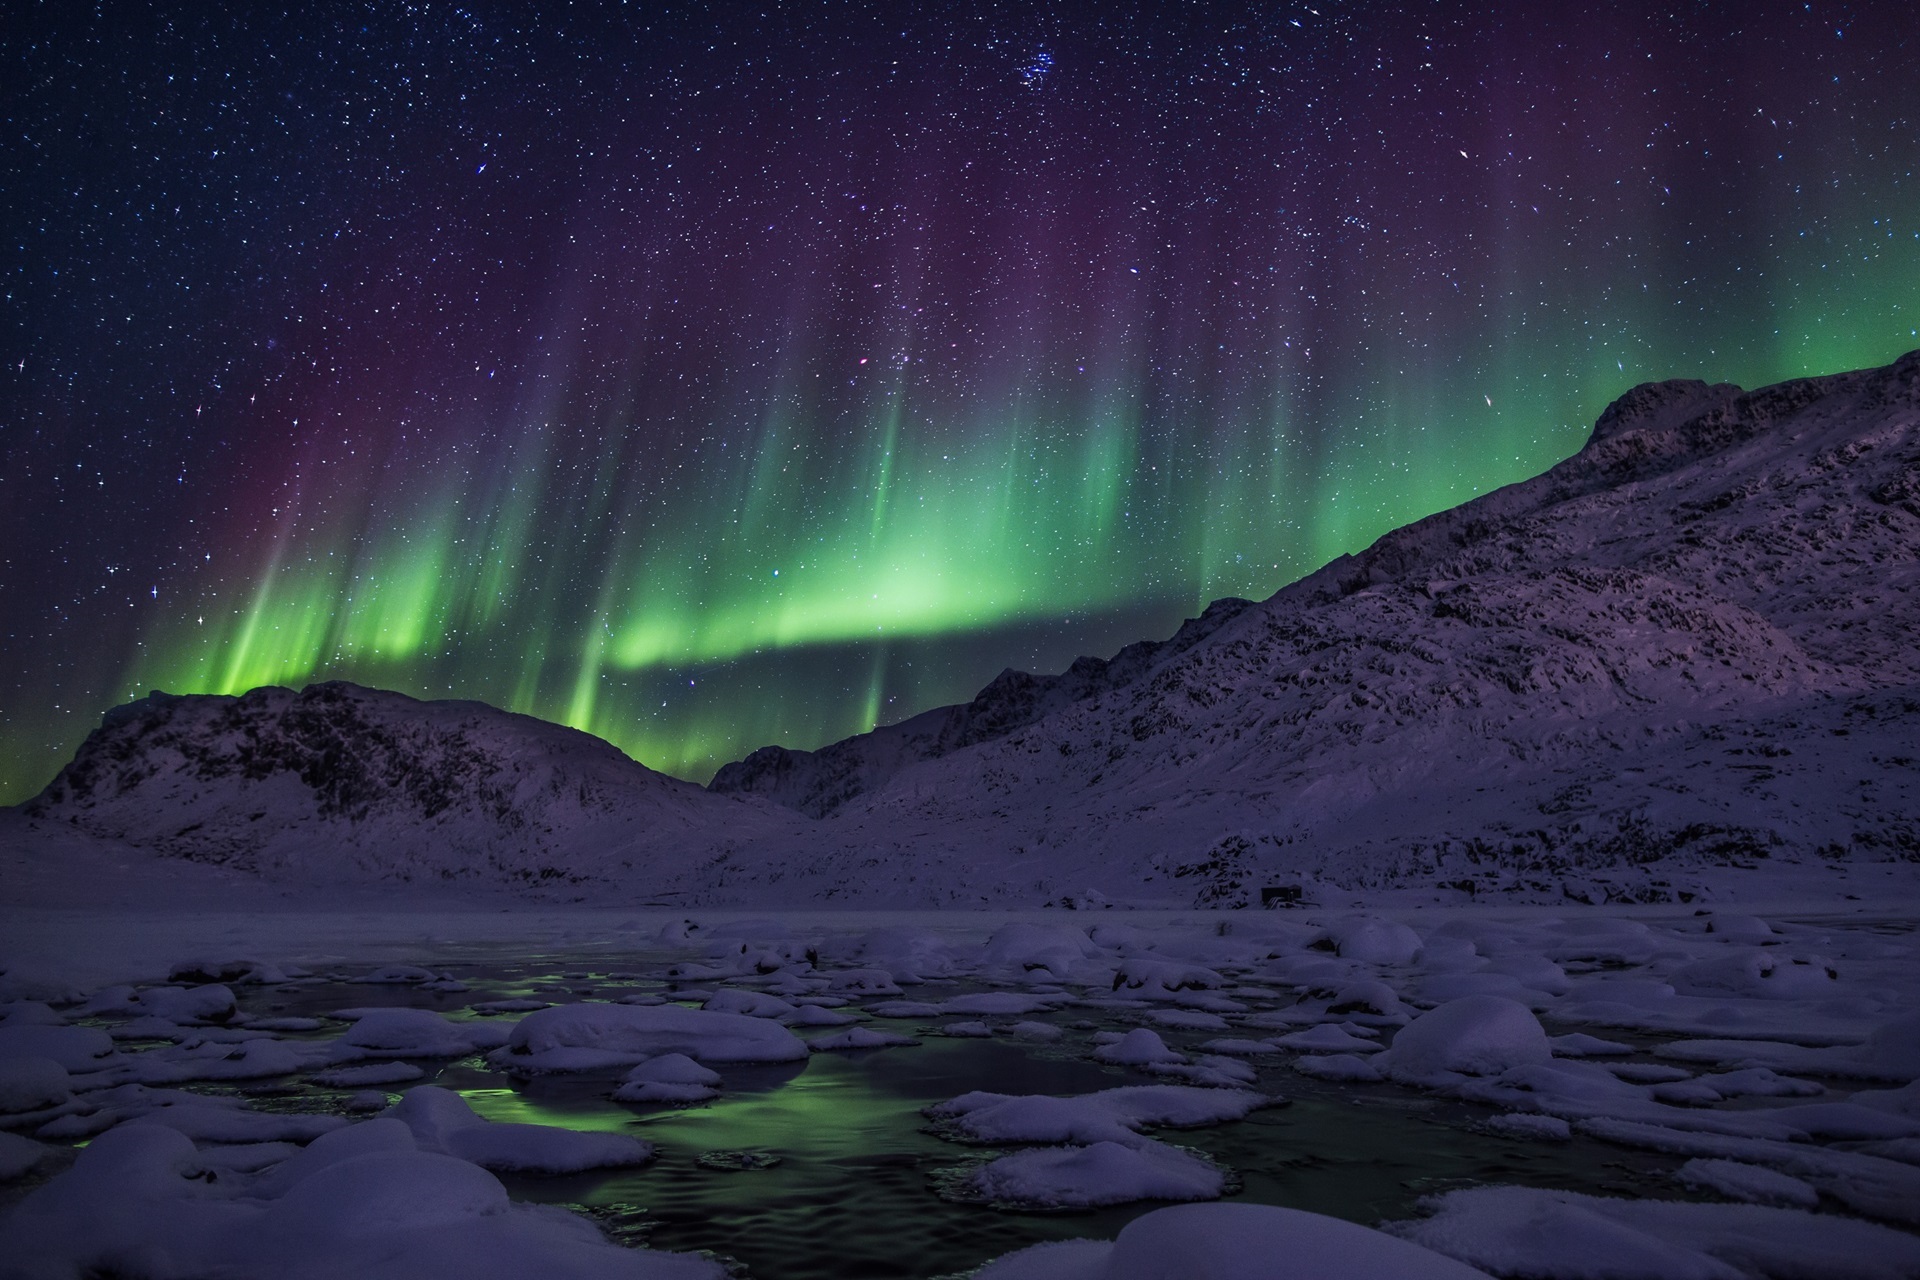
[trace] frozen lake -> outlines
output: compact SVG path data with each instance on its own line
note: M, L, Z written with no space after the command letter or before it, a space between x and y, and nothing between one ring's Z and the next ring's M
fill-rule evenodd
M1743 1274L1903 1275L1920 1266L1920 1034L1913 1031L1915 931L1901 919L1517 914L1401 920L1275 912L1216 916L842 917L486 917L241 920L126 919L110 929L44 916L22 921L0 1048L0 1084L95 1033L109 1052L63 1065L66 1097L9 1102L0 1125L41 1148L3 1191L11 1211L0 1233L64 1266L34 1223L74 1225L48 1208L81 1146L117 1129L173 1126L214 1174L186 1172L183 1195L276 1212L276 1169L300 1149L389 1113L413 1126L407 1144L485 1164L515 1202L561 1207L590 1221L633 1260L705 1251L759 1279L954 1275L1045 1240L1106 1239L1173 1199L1280 1206L1395 1231L1497 1274L1578 1274L1579 1231L1516 1248L1473 1190L1532 1188L1535 1225L1591 1206L1652 1205L1666 1218L1613 1224L1655 1246L1649 1277L1692 1256ZM1052 1134L1057 1114L1028 1114L996 1132L955 1102L981 1091L1070 1107L1087 1098L1139 1101L1144 1087L1168 1117ZM695 1101L615 1101L621 1082L669 1060L719 1079ZM442 1088L466 1102L493 1145L464 1148L418 1109ZM1827 1270L1769 1271L1768 1232L1790 1232ZM557 1156L534 1140L555 1129L629 1144ZM544 1042L535 1028L573 1005L599 1018ZM882 1047L820 1048L854 1030L906 1041ZM381 1022L386 1009L421 1010L422 1023ZM760 1034L749 1052L712 1037ZM1042 1175L1007 1159L1044 1153ZM670 1058L662 1016L687 1056Z

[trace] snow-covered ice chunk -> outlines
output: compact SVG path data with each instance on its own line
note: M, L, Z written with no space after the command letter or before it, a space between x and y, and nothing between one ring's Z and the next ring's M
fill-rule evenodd
M1626 965L1643 965L1662 949L1664 941L1642 922L1615 916L1580 916L1540 922L1533 936L1538 953L1557 963L1578 962Z
M702 1008L710 1012L779 1019L796 1012L796 1006L783 999L767 994L735 988L721 988L705 1001Z
M44 1002L33 1000L14 1000L0 1004L0 1025L67 1025L68 1018Z
M1496 955L1488 961L1486 972L1513 979L1525 988L1552 996L1564 995L1571 990L1572 984L1565 970L1558 964L1542 955L1524 952Z
M937 1028L939 1034L949 1037L960 1038L989 1038L993 1033L991 1028L985 1021L975 1020L949 1022Z
M1739 1067L1759 1067L1872 1080L1909 1081L1920 1079L1920 1014L1910 1014L1884 1022L1873 1028L1863 1044L1855 1046L1812 1046L1779 1041L1703 1039L1677 1040L1658 1048L1659 1055L1682 1061L1719 1063Z
M1552 1061L1552 1051L1543 1027L1528 1006L1497 996L1468 996L1428 1010L1399 1031L1390 1048L1379 1057L1379 1068L1392 1078L1408 1083L1440 1085L1456 1082L1461 1076L1494 1076L1518 1066Z
M1549 1042L1552 1052L1557 1056L1578 1058L1629 1054L1633 1052L1633 1046L1621 1042L1608 1040L1583 1033L1572 1033L1550 1037Z
M238 1144L268 1142L305 1143L349 1123L336 1115L298 1114L256 1111L245 1108L235 1099L182 1094L179 1100L144 1111L137 1117L140 1124L165 1126L194 1141ZM135 1090L141 1086L123 1086Z
M1792 1104L1770 1112L1772 1117L1815 1138L1853 1142L1920 1137L1920 1119L1905 1117L1847 1101Z
M151 986L137 991L129 986L112 987L97 993L79 1011L85 1015L120 1013L149 1016L178 1024L225 1024L237 1014L237 1001L231 989L222 983L193 986Z
M1819 1097L1826 1091L1818 1082L1780 1075L1766 1068L1747 1068L1723 1073L1708 1073L1696 1077L1697 1082L1710 1088L1722 1099L1750 1096L1779 1097Z
M1059 1040L1065 1034L1059 1026L1049 1023L1023 1019L1012 1024L1007 1029L1008 1033L1019 1039L1037 1042L1049 1042Z
M455 1092L433 1086L419 1086L407 1091L387 1114L408 1126L421 1150L447 1154L488 1169L550 1174L574 1173L590 1169L638 1166L653 1159L652 1144L621 1134L578 1131L546 1125L493 1122L481 1117Z
M716 1089L722 1082L721 1075L682 1053L669 1053L646 1061L633 1068L625 1078L630 1082L638 1081L700 1085Z
M1402 1025L1411 1019L1414 1012L1402 1003L1393 988L1378 980L1363 980L1342 984L1330 996L1327 1011L1329 1015L1368 1021L1375 1025Z
M1818 1205L1819 1193L1803 1180L1763 1167L1730 1160L1697 1158L1688 1161L1675 1174L1676 1180L1688 1188L1710 1190L1727 1198L1745 1202L1812 1209Z
M1722 938L1731 943L1760 944L1779 941L1781 937L1770 924L1756 917L1729 913L1714 912L1708 919L1707 932Z
M297 1149L282 1162L266 1172L247 1192L254 1199L272 1199L282 1194L297 1181L320 1169L356 1156L377 1152L414 1151L419 1149L411 1130L399 1120L383 1117L338 1128Z
M1155 1064L1183 1063L1187 1061L1186 1055L1169 1048L1158 1034L1149 1028L1135 1028L1113 1043L1101 1045L1093 1050L1093 1058L1110 1064L1140 1066Z
M496 1022L455 1022L429 1010L409 1008L375 1008L345 1011L340 1016L355 1015L354 1025L338 1040L338 1057L459 1057L499 1046L507 1041L508 1029Z
M1420 954L1421 942L1419 935L1406 925L1378 918L1364 917L1335 922L1328 927L1328 934L1341 958L1371 964L1392 966L1412 963Z
M723 1077L682 1054L672 1053L646 1061L633 1068L612 1095L614 1101L629 1103L663 1103L684 1104L707 1101L718 1096Z
M1177 1030L1200 1031L1225 1031L1230 1029L1229 1023L1216 1014L1190 1009L1173 1008L1153 1010L1148 1016L1157 1025Z
M1354 1034L1341 1026L1328 1023L1278 1037L1272 1042L1281 1048L1310 1053L1345 1053L1368 1054L1381 1051L1383 1046L1372 1040Z
M945 1011L943 1005L936 1002L901 1000L891 1000L868 1006L866 1011L875 1016L896 1019L911 1019L937 1017Z
M332 1088L363 1088L377 1085L407 1083L421 1079L425 1074L421 1068L405 1062L388 1061L357 1066L337 1068L316 1073L309 1078L313 1083Z
M32 1172L50 1152L50 1148L41 1143L20 1135L0 1131L0 1182L12 1181Z
M1719 996L1791 1000L1818 999L1829 996L1836 988L1838 973L1830 966L1816 959L1790 958L1775 949L1746 948L1688 963L1668 975L1668 982L1680 995Z
M253 1039L235 1045L212 1040L142 1053L129 1058L120 1077L145 1084L160 1085L200 1081L263 1079L296 1073L312 1065L316 1058L329 1052L325 1047L297 1046L271 1039Z
M950 976L958 968L952 949L944 939L932 931L907 925L873 930L859 939L854 948L854 955L886 972L890 983L918 983L930 978Z
M60 1062L48 1057L21 1056L0 1059L0 1113L11 1114L35 1111L62 1104L72 1097L72 1082L68 1071Z
M1122 961L1113 981L1112 990L1150 999L1169 999L1179 992L1220 988L1230 985L1224 977L1214 970L1203 966L1135 955Z
M1029 1150L998 1158L967 1176L963 1187L970 1196L1009 1206L1056 1208L1110 1205L1149 1199L1191 1201L1216 1199L1225 1191L1226 1174L1207 1160L1158 1142L1138 1141L1130 1145L1104 1141L1084 1146L1058 1146Z
M169 967L168 978L170 982L192 985L203 984L234 984L270 985L284 983L306 976L306 971L290 966L280 966L247 956L200 956L176 962Z
M114 1259L170 1258L175 1274L189 1273L185 1261L207 1255L212 1236L251 1224L258 1213L233 1204L216 1202L182 1175L181 1166L195 1157L194 1143L181 1133L154 1124L131 1124L102 1135L83 1149L72 1167L29 1195L0 1219L0 1252L15 1275L38 1280L120 1270Z
M920 1042L909 1037L893 1034L862 1026L853 1026L839 1032L815 1038L806 1043L811 1051L845 1051L916 1045Z
M1746 1280L1753 1277L1805 1280L1894 1280L1920 1273L1920 1238L1873 1224L1835 1216L1746 1204L1714 1204L1593 1197L1570 1192L1502 1186L1453 1191L1424 1202L1433 1215L1423 1220L1386 1224L1395 1234L1502 1275L1522 1275L1549 1280L1591 1280L1595 1277L1657 1277L1661 1280Z
M1578 1123L1580 1131L1620 1144L1685 1156L1733 1160L1764 1165L1795 1175L1862 1214L1920 1226L1920 1167L1863 1152L1823 1147L1802 1141L1787 1141L1714 1132L1692 1132L1666 1126L1598 1116Z
M984 966L1012 968L1029 973L1044 970L1055 978L1064 978L1085 961L1098 959L1103 954L1082 929L1070 925L1012 922L998 928L986 943L981 959Z
M796 1008L793 1013L782 1016L778 1019L784 1026L795 1027L847 1026L860 1021L859 1015L837 1011L833 1009L804 1003Z
M1270 1101L1265 1095L1246 1090L1211 1089L1180 1085L1146 1085L1122 1087L1069 1097L972 1092L925 1109L931 1118L951 1121L954 1133L967 1140L985 1143L1089 1143L1111 1141L1131 1146L1141 1141L1138 1131L1145 1126L1198 1127L1240 1119Z
M1145 1214L1125 1226L1114 1241L1072 1241L1037 1245L996 1259L976 1273L976 1280L1203 1280L1405 1280L1488 1280L1484 1272L1391 1235L1328 1216L1274 1206L1229 1202L1171 1206Z
M882 968L857 968L831 971L825 974L828 990L864 996L899 996L902 992L894 971ZM925 981L916 972L909 972L899 980L916 982ZM936 965L936 976L951 967L944 964Z
M112 1037L102 1029L91 1027L20 1023L0 1026L0 1061L24 1058L50 1059L72 1074L95 1071L112 1064L118 1058Z
M492 1056L494 1061L511 1069L526 1071L597 1069L634 1063L669 1053L683 1053L700 1062L718 1063L799 1061L807 1056L807 1044L785 1027L767 1019L684 1008L676 1005L644 1006L578 1003L532 1012L513 1027L506 1049Z

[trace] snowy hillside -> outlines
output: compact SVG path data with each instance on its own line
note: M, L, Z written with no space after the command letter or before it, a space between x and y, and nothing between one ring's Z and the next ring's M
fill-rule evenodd
M1082 656L1060 675L1041 675L1006 669L968 703L933 709L904 721L834 743L813 753L770 745L720 769L709 785L714 792L759 794L813 817L827 817L855 795L877 788L902 767L1004 736L1083 699L1132 683L1158 663L1194 647L1251 604L1235 597L1214 601L1199 618L1189 620L1166 642L1140 641L1125 647L1111 660Z
M1255 905L1264 890L1297 886L1309 902L1341 890L1403 888L1451 899L1689 901L1733 869L1795 868L1830 894L1859 883L1860 868L1920 862L1920 498L1920 351L1889 367L1745 391L1690 381L1642 385L1609 407L1583 450L1543 475L1398 530L1258 603L1219 601L1166 642L1145 642L1050 677L1005 672L975 699L809 753L769 747L719 772L711 792L652 773L585 735L469 703L427 703L339 684L226 697L150 698L115 711L48 790L13 817L22 866L50 827L174 859L256 870L271 882L447 882L566 891L608 900L734 903Z
M859 738L817 754L816 777L858 761L878 784L837 801L836 842L885 864L912 857L928 900L1137 893L1222 903L1249 901L1260 888L1323 878L1348 886L1443 882L1461 891L1659 899L1692 893L1699 870L1777 860L1920 860L1920 503L1920 351L1884 369L1792 382L1751 393L1689 381L1640 386L1609 407L1585 448L1547 473L1399 530L1249 608L1229 609L1193 643L1158 647L1104 687L1063 677L1046 688L1058 707L990 740L910 761L908 728L964 720L967 709L930 713L896 730L885 770ZM818 810L817 788L764 786L767 795Z
M232 868L287 882L411 880L556 887L588 880L626 879L725 852L727 845L777 835L800 821L764 804L721 797L647 769L591 735L470 702L427 702L343 683L326 683L300 691L263 687L240 697L152 695L114 710L49 787L25 807L26 816L169 857Z

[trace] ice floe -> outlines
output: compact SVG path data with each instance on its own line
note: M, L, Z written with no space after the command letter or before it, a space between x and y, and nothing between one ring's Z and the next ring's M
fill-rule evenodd
M317 1142L293 1176L220 1176L203 1163L192 1139L174 1130L139 1122L108 1133L83 1150L73 1168L29 1195L0 1220L0 1254L23 1280L63 1280L81 1274L251 1275L327 1280L347 1274L367 1280L517 1280L535 1274L555 1280L723 1280L724 1269L703 1258L619 1248L586 1221L561 1210L513 1203L495 1176L470 1161L417 1149L406 1127L355 1126L355 1139L328 1150Z
M993 1261L977 1273L976 1280L1203 1280L1353 1280L1357 1277L1391 1277L1395 1280L1486 1280L1486 1273L1447 1256L1384 1233L1324 1215L1268 1205L1221 1203L1172 1206L1145 1214L1122 1229L1114 1241L1073 1241L1037 1245Z
M1894 1280L1920 1274L1920 1238L1877 1225L1831 1215L1746 1204L1712 1204L1598 1197L1563 1191L1503 1186L1454 1191L1430 1200L1431 1217L1387 1226L1404 1238L1501 1275L1557 1280L1644 1277L1648 1280Z
M648 1007L593 1003L560 1005L530 1013L513 1027L504 1049L495 1053L492 1059L507 1069L525 1072L597 1070L630 1065L668 1053L682 1053L698 1061L715 1063L782 1062L806 1058L807 1044L784 1027L768 1019L667 1005Z

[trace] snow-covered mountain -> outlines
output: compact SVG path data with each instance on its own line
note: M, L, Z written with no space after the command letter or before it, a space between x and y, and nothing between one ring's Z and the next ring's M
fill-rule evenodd
M720 769L708 786L715 792L759 794L815 818L828 816L856 795L876 789L902 767L1007 735L1074 703L1132 683L1160 661L1194 647L1252 603L1232 596L1212 602L1199 618L1188 620L1167 642L1141 641L1125 647L1112 660L1083 656L1059 675L1038 675L1007 668L969 702L938 708L810 752L770 745Z
M993 879L1005 895L1163 887L1208 901L1246 901L1262 887L1321 877L1352 885L1441 881L1480 893L1505 887L1656 898L1684 892L1689 868L1769 858L1920 858L1920 428L1920 351L1886 368L1786 383L1750 393L1692 381L1641 385L1610 406L1581 452L1546 473L1398 530L1251 607L1229 610L1194 643L1159 647L1104 689L1060 680L1048 688L1061 704L989 740L894 766L834 810L841 840L947 862L952 883ZM822 772L863 752L858 739L817 753ZM761 788L781 800L805 789Z
M25 815L170 858L228 867L284 882L426 881L554 887L646 879L788 832L803 821L766 803L719 796L638 765L602 739L474 702L431 702L335 681L302 689L262 688L237 697L156 693L113 710L46 790L24 807Z
M1224 905L1258 902L1262 889L1417 886L1456 896L1684 899L1723 866L1828 866L1920 859L1920 511L1920 351L1886 367L1746 391L1696 382L1644 384L1614 402L1579 453L1544 474L1400 529L1258 603L1219 601L1165 642L1139 644L1048 677L1007 671L975 699L809 753L769 747L719 772L712 793L653 774L586 736L465 703L423 703L340 685L221 698L151 698L116 711L26 814L158 853L255 867L274 876L576 882L622 898L724 903L860 902L935 905L1117 899Z

